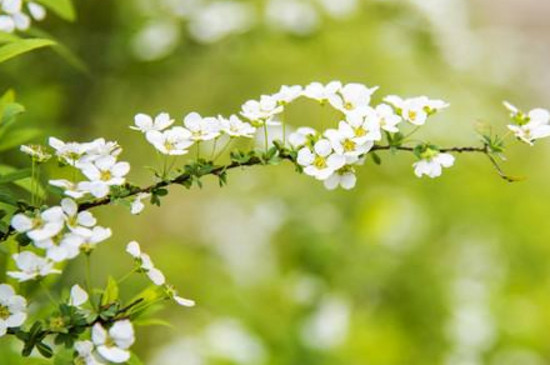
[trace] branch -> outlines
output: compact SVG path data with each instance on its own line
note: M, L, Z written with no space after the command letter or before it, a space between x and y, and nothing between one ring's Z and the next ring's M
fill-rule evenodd
M158 189L178 184L181 185L189 182L195 177L199 178L208 175L221 176L225 171L243 167L262 165L267 165L266 160L258 156L254 156L244 163L234 161L229 164L218 166L199 176L188 172L184 172L177 176L167 180L163 180L151 185L144 187L128 187L128 191L122 195L109 195L104 198L81 203L79 206L79 211L86 211L101 206L107 205L118 199L128 198L143 193L151 193ZM449 153L481 153L485 154L491 158L487 144L480 147L465 146L467 147L453 147L440 149L440 152ZM370 151L383 151L392 150L403 151L413 153L415 148L401 145L374 145ZM277 156L281 159L296 163L295 159L288 149L277 146L278 152ZM6 241L11 235L17 232L10 226L8 230L4 235L0 236L0 242ZM497 170L502 178L508 181L512 180L501 171L499 166ZM491 159L492 163L495 163L494 159Z

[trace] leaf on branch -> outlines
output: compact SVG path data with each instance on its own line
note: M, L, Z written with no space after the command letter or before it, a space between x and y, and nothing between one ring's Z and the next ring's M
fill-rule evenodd
M112 276L109 276L107 280L107 284L102 296L101 301L101 305L104 306L114 303L118 300L119 294L119 290L117 282Z
M52 46L56 44L54 41L46 39L38 39L23 39L6 44L0 47L0 63L4 62L15 57L37 49L45 47Z
M5 174L0 174L0 184L4 184L14 182L28 177L31 176L31 169L23 169L21 170L17 170L13 172Z

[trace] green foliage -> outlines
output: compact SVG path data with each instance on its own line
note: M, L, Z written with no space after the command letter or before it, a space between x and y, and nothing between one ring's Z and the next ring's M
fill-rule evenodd
M55 45L56 44L54 41L47 39L41 39L35 38L33 39L21 39L15 40L4 45L0 47L0 63L4 62L18 56L29 52L37 49Z

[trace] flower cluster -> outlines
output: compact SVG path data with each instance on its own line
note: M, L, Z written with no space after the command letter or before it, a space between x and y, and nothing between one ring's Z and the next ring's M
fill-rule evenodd
M522 141L530 145L533 145L535 140L550 136L550 113L548 110L539 108L534 109L527 113L523 112L508 102L504 102L504 105L510 113L510 117L514 124L508 125L509 130L513 132L516 137Z
M23 0L0 0L0 31L9 33L13 33L17 30L21 31L25 31L29 29L31 25L31 19L38 21L45 19L46 15L46 11L43 6L35 2L30 1L25 3L29 15L24 12L24 4Z
M79 212L77 203L68 197L61 201L61 206L51 207L43 211L38 211L31 215L21 213L17 214L12 218L11 225L17 232L25 234L35 248L45 252L45 258L30 250L14 254L14 259L19 271L9 272L10 276L22 281L30 280L61 272L53 268L55 264L77 257L81 252L90 253L97 245L111 236L111 230L97 225L97 219L88 211Z
M184 117L182 125L173 126L175 120L170 117L168 113L160 113L154 118L148 115L141 113L136 115L134 119L135 125L130 128L142 132L145 136L147 141L158 151L162 154L178 156L187 154L192 146L203 141L210 141L218 139L225 135L231 138L243 137L250 138L255 134L256 130L250 123L244 122L236 115L232 115L227 119L222 116L214 117L202 117L199 113L192 112Z
M129 163L117 161L117 157L123 151L116 142L105 141L102 137L91 142L85 143L70 142L66 143L52 136L49 140L50 146L55 150L55 154L61 163L72 167L79 170L88 180L77 182L64 179L54 180L50 180L50 184L64 189L67 196L78 199L90 194L97 198L102 198L109 194L111 186L119 186L125 183L125 177L128 173L130 169Z

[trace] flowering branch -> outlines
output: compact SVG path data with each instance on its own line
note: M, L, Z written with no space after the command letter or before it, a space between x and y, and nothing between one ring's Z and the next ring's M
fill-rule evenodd
M512 121L505 136L483 135L481 146L461 146L442 148L426 141L411 142L410 137L434 115L449 106L447 102L421 97L405 99L392 95L385 97L380 105L371 106L371 97L377 89L358 84L331 83L327 84L313 83L306 86L284 86L275 94L262 96L260 100L250 100L243 105L240 114L246 121L235 115L228 117L203 117L196 113L189 113L178 127L167 112L153 117L143 114L136 114L133 126L158 153L160 167L155 172L156 182L142 188L126 181L131 165L118 159L123 149L116 143L98 139L88 143L64 142L53 137L48 140L52 150L42 146L21 146L21 151L31 156L33 182L40 175L38 169L55 154L59 163L73 171L73 180L59 179L49 180L49 184L58 188L62 198L58 206L42 206L34 189L29 203L15 202L9 225L4 227L0 241L5 241L16 233L12 258L18 271L7 271L9 277L20 282L39 281L50 275L61 274L58 264L73 259L82 254L88 259L100 243L108 239L112 233L110 229L99 225L91 212L93 208L114 203L127 204L134 215L144 210L146 198L154 205L160 205L170 185L202 186L201 178L212 175L218 178L220 186L226 185L228 171L242 167L279 164L283 161L290 161L299 172L321 181L328 190L340 187L351 190L356 184L356 170L370 156L376 164L380 163L379 151L401 151L413 154L417 160L413 165L415 176L439 177L445 168L453 166L456 154L475 153L486 155L500 176L507 181L517 181L502 171L497 159L504 159L505 141L511 133L518 139L532 146L537 139L550 136L550 112L537 108L526 114L505 102ZM145 274L152 285L126 306L118 296L118 284L124 280L109 279L99 298L95 297L87 279L86 292L77 285L72 288L70 301L59 306L59 313L50 318L46 327L40 319L26 331L22 329L26 318L26 299L16 294L9 284L0 284L0 336L6 333L14 335L24 343L23 355L28 357L35 347L44 357L52 356L54 350L42 341L48 336L55 336L55 344L72 350L74 359L84 363L94 364L127 362L131 355L129 349L135 340L132 320L142 315L147 307L161 300L171 299L181 306L192 307L195 303L191 300L180 297L148 255L142 252L138 243L132 240L125 249L134 259L134 267L128 275L135 272ZM302 97L330 106L339 112L339 118L334 128L320 132L308 127L302 127L287 135L273 137L272 125L282 124L283 132L287 129L282 115L287 105ZM228 148L234 139L252 139L255 135L264 141L263 149L253 148L247 151L232 151ZM174 170L178 156L194 155L182 168ZM216 160L229 149L230 163L217 165ZM80 307L89 300L91 311ZM209 158L200 157L207 149Z

